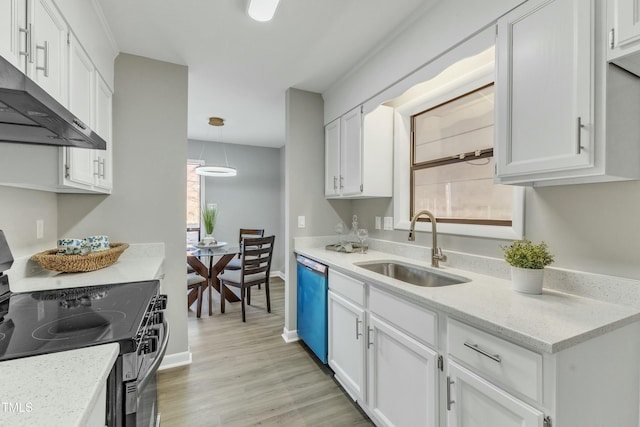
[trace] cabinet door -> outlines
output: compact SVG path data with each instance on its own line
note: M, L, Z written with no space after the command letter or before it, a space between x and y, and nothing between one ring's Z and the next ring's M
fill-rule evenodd
M368 406L380 423L387 426L416 426L433 427L437 426L438 417L437 410L438 405L437 368L437 354L433 351L377 318L373 314L369 316L368 341L369 351L368 379L369 385Z
M328 296L328 360L329 365L333 370L338 380L345 388L354 400L362 402L366 401L365 390L365 377L366 373L365 355L366 343L364 317L364 309L346 300L333 292L329 291Z
M24 72L26 64L26 21L27 17L26 8L26 0L4 0L0 2L0 55L7 60L13 65Z
M544 420L543 413L519 400L492 384L452 361L448 361L448 368L447 403L447 427L542 427Z
M615 28L616 32L615 37L615 46L625 46L640 40L640 0L614 0L614 10Z
M70 39L69 60L69 108L72 113L89 127L93 126L94 122L93 118L95 89L95 76L94 67L88 56L73 34ZM81 148L67 148L67 168L66 179L85 188L93 185L96 179L98 171L98 164L94 164L95 156L94 150Z
M110 191L112 188L112 92L102 77L96 73L95 126L94 131L105 140L107 145L105 150L95 150L95 160L94 165L98 167L97 174L96 187Z
M341 119L341 147L340 186L342 195L353 195L361 193L362 179L362 107L358 107L344 115Z
M29 4L30 8L29 12L31 29L31 52L27 67L27 73L36 83L63 105L67 106L67 38L68 30L65 22L51 0L31 0Z
M340 190L340 119L336 119L325 127L325 196L334 196L339 194Z
M593 163L593 82L594 66L592 62L593 36L593 0L530 0L498 20L498 38L496 100L496 125L497 177L504 177L585 168Z

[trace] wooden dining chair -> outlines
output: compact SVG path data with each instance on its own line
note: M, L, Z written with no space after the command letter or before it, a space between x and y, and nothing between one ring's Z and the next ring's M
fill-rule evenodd
M269 277L275 236L267 236L269 237L248 238L244 238L240 259L242 267L238 270L226 270L218 276L220 282L221 308L221 313L225 313L225 302L224 293L232 291L226 287L232 286L240 289L240 295L242 311L242 321L246 323L245 301L245 297L248 305L251 305L251 287L257 285L264 283L266 296L267 312L271 312L270 306Z
M264 237L264 229L250 229L240 228L239 231L239 240L238 238L239 247L242 247L244 237ZM239 270L241 267L241 253L239 253L237 258L230 261L225 267L226 270Z
M202 304L204 296L204 291L208 288L208 296L209 316L212 316L212 296L211 287L209 283L208 270L206 266L195 256L187 256L187 289L189 292L187 296L187 309L197 300L197 305L196 314L199 319L201 316L202 308Z

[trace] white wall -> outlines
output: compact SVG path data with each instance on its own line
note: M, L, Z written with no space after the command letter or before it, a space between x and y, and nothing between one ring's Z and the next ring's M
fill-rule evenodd
M56 247L58 235L57 228L57 194L49 192L30 190L0 186L0 228L4 233L14 258L29 256L41 251ZM39 218L44 221L44 234L43 239L36 239L36 222ZM24 168L30 164L22 164Z
M499 17L524 1L522 0L497 0L478 2L471 2L467 0L448 0L438 2L422 16L416 19L414 23L364 63L357 69L350 72L322 94L325 102L324 113L324 123L328 123L382 91L437 58L447 50L465 40L473 34L490 25Z
M112 241L132 243L165 242L164 278L162 291L168 295L167 317L172 329L167 354L187 352L185 249L187 129L187 95L188 73L187 67L121 53L115 62L115 91L113 101L113 136L114 190L111 196L59 194L58 232L60 236L106 234Z
M219 215L214 232L216 240L237 244L239 228L265 228L265 235L275 235L274 257L272 261L272 272L284 272L284 218L282 211L284 202L282 198L281 184L281 149L274 148L189 140L188 159L203 160L206 164L225 165L225 150L229 165L237 168L237 177L205 177L205 203L217 203Z

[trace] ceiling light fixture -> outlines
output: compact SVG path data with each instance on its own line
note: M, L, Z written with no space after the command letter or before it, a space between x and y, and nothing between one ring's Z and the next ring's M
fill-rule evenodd
M195 171L197 175L205 176L218 177L231 177L237 175L237 171L235 168L229 167L227 158L226 149L224 143L220 142L223 146L225 159L225 165L206 165L197 167ZM217 117L209 117L209 125L214 126L220 127L224 126L224 119ZM203 151L204 149L204 142L203 144Z
M248 11L248 15L253 19L260 22L265 22L270 21L273 17L278 6L279 0L249 0Z

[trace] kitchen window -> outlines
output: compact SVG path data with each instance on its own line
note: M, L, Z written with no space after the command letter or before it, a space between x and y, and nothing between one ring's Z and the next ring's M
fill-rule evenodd
M427 209L433 213L440 222L512 226L513 187L493 184L494 83L484 86L437 105L412 116L411 121L410 211L412 216L419 210Z
M522 187L505 186L494 184L493 142L494 92L498 92L500 82L495 82L495 52L492 46L471 56L461 56L449 66L432 73L432 77L407 89L402 95L385 104L395 108L394 125L394 186L393 195L394 229L409 230L412 215L422 209L433 211L439 223L438 233L515 240L524 237L524 191ZM415 227L420 231L430 231L430 223L421 220Z

